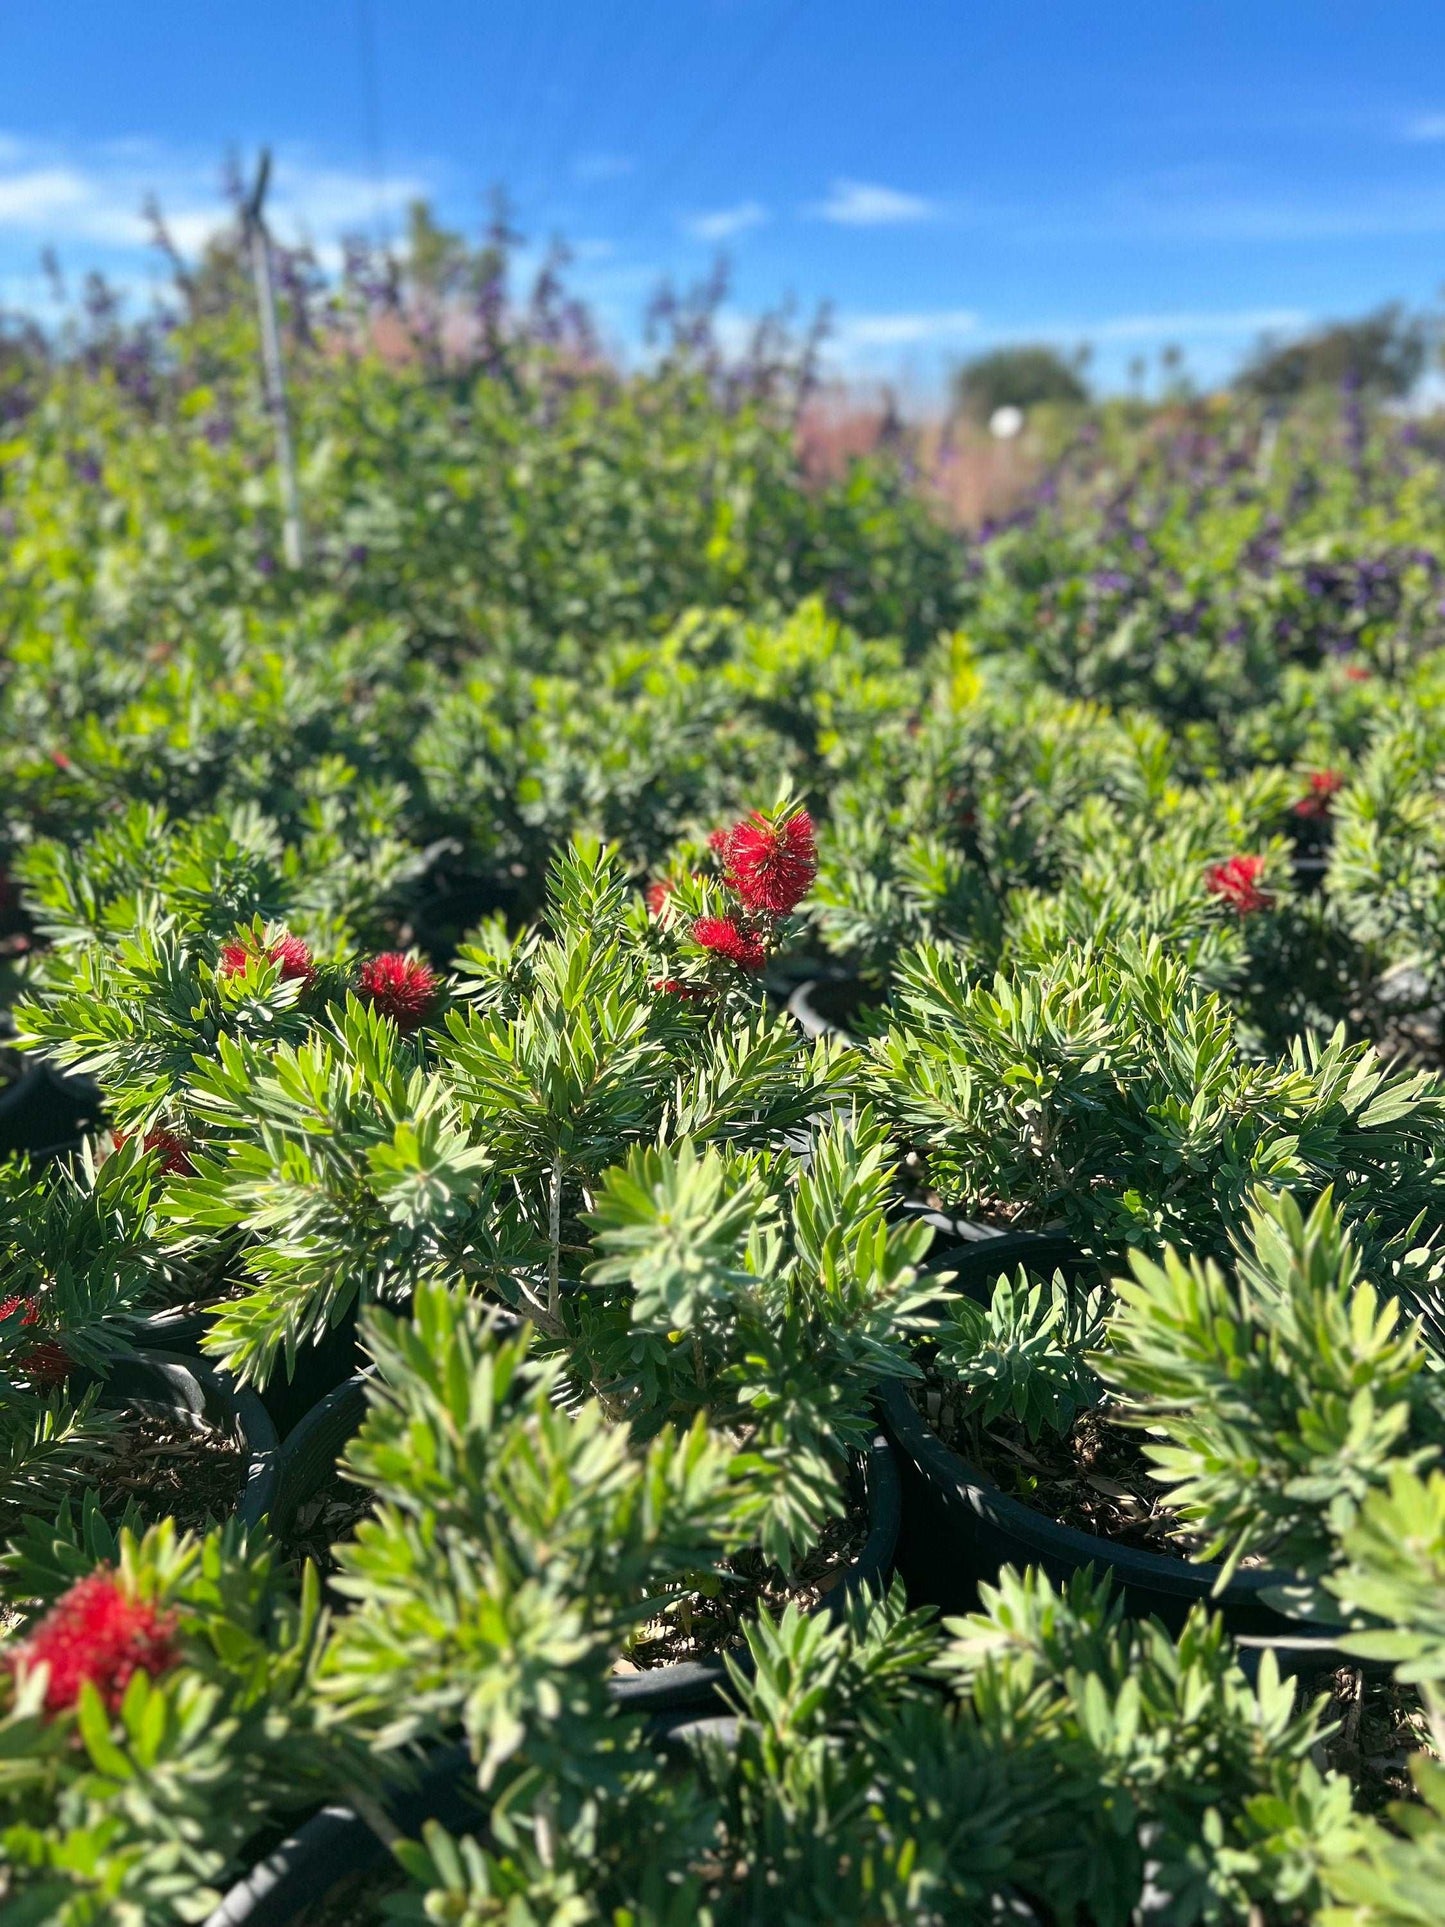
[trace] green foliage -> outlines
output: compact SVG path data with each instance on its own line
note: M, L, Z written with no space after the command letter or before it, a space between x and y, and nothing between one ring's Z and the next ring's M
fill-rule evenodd
M418 1287L411 1323L369 1311L365 1328L381 1369L366 1424L346 1452L346 1466L378 1501L350 1546L339 1548L339 1589L358 1604L336 1627L320 1686L334 1719L388 1747L462 1723L487 1788L524 1756L565 1780L575 1801L587 1802L594 1777L611 1784L626 1768L624 1737L609 1718L604 1679L612 1653L641 1610L648 1589L676 1574L708 1567L728 1545L742 1543L757 1502L757 1467L708 1436L702 1425L660 1435L639 1452L590 1400L565 1411L558 1403L559 1368L529 1363L526 1339L500 1340L474 1302L436 1282Z
M6 1915L20 1922L79 1927L104 1919L128 1927L202 1919L220 1898L215 1886L258 1826L273 1812L304 1806L347 1780L365 1788L374 1778L362 1752L343 1736L329 1736L318 1727L310 1690L323 1628L314 1571L293 1604L278 1585L273 1556L241 1543L233 1531L178 1537L168 1521L139 1537L121 1534L117 1571L124 1590L175 1615L180 1662L152 1679L143 1668L133 1673L113 1717L93 1684L83 1685L76 1707L48 1717L43 1711L44 1675L0 1676L0 1843L6 1868Z
M1418 1214L1439 1211L1437 1154L1445 1127L1445 1104L1438 1077L1384 1068L1371 1048L1304 1036L1281 1059L1252 1063L1239 1047L1230 1013L1218 995L1206 993L1157 941L1128 938L1115 945L1085 945L975 985L959 957L927 946L901 962L894 1022L873 1048L870 1079L883 1113L927 1159L931 1180L948 1200L968 1208L986 1199L1004 1199L1041 1224L1057 1220L1094 1245L1125 1241L1151 1247L1171 1238L1199 1251L1224 1251L1255 1187L1294 1188L1335 1181L1371 1250L1400 1260L1413 1247Z
M1021 1575L1005 1568L996 1587L982 1588L983 1611L953 1623L939 1667L957 1688L968 1688L985 1725L1034 1746L1051 1739L1073 1772L1096 1792L1096 1858L1064 1863L1068 1881L1057 1890L1067 1918L1087 1907L1097 1919L1125 1918L1118 1905L1145 1877L1138 1855L1148 1850L1150 1886L1164 1898L1161 1920L1233 1922L1257 1909L1286 1919L1316 1901L1322 1864L1353 1845L1355 1825L1345 1781L1319 1772L1308 1757L1319 1732L1319 1707L1297 1709L1293 1682L1281 1680L1272 1653L1264 1654L1255 1686L1245 1682L1221 1623L1196 1606L1176 1644L1157 1622L1129 1623L1085 1573L1060 1594L1032 1570Z
M1399 1303L1362 1280L1359 1258L1328 1189L1305 1220L1292 1196L1257 1193L1232 1279L1213 1264L1167 1252L1162 1265L1133 1254L1133 1278L1118 1281L1106 1346L1094 1362L1106 1385L1124 1402L1115 1416L1148 1432L1145 1450L1183 1524L1203 1531L1206 1556L1224 1555L1228 1571L1253 1552L1314 1579L1325 1571L1364 1502L1396 1476L1435 1459L1445 1438L1445 1408L1438 1370L1414 1324L1403 1321Z
M927 1225L889 1226L884 1215L893 1174L877 1122L867 1113L819 1131L806 1168L793 1177L758 1156L680 1146L634 1153L625 1168L607 1174L593 1217L600 1256L588 1274L589 1286L619 1288L600 1304L589 1291L579 1339L594 1381L642 1430L706 1409L714 1423L738 1428L773 1475L761 1524L763 1549L781 1565L813 1541L827 1516L843 1510L838 1474L843 1453L862 1450L871 1433L870 1401L877 1381L916 1374L907 1343L934 1291L916 1270L933 1234Z
M1187 405L1138 433L1139 408L1105 406L1007 523L958 537L889 455L812 476L811 358L764 331L744 367L720 355L703 305L664 303L659 353L633 376L608 366L549 265L525 308L509 292L507 222L474 247L417 208L395 261L360 260L336 288L292 255L282 312L309 545L304 569L281 563L271 433L255 380L255 324L236 236L209 249L163 338L107 319L0 343L0 989L25 1051L96 1077L116 1148L1 1169L0 1562L11 1634L102 1564L178 1613L180 1663L51 1718L11 1665L0 1665L0 1905L22 1923L196 1919L285 1814L341 1794L369 1813L430 1743L464 1733L485 1803L471 1838L401 1843L399 1918L481 1921L986 1923L1028 1915L1070 1927L1431 1917L1442 1810L1431 1766L1412 1816L1366 1827L1309 1756L1321 1732L1265 1664L1247 1685L1216 1622L1131 1627L1092 1585L1010 1575L945 1636L894 1597L752 1618L729 1662L735 1717L672 1747L615 1708L610 1672L641 1623L763 1553L786 1568L841 1506L841 1470L872 1434L871 1389L916 1375L928 1340L970 1423L1066 1430L1086 1403L1142 1426L1186 1528L1222 1553L1291 1568L1290 1604L1415 1683L1439 1726L1445 1097L1439 1075L1445 868L1445 476L1437 427L1357 408ZM182 1304L209 1314L208 1354L260 1387L359 1319L380 1368L348 1466L373 1514L340 1549L337 1617L261 1542L136 1533L85 1487L109 1442L92 1379L133 1346L144 1313ZM1021 1276L935 1319L919 1202L1073 1234L1100 1264L1133 1247L1134 1271L1112 1297ZM753 908L708 834L769 803L817 823L819 876L796 917ZM802 977L859 974L862 1047L806 1042L776 1007ZM389 1018L363 995L362 957L426 957L430 996ZM1078 404L1072 376L995 360L966 393ZM1396 325L1294 356L1400 363L1415 351Z
M1011 405L1026 409L1041 403L1083 404L1089 396L1077 362L1067 361L1047 344L1002 347L968 361L957 372L954 383L959 404L984 421L1000 406Z
M1065 1436L1078 1413L1098 1402L1099 1382L1086 1356L1103 1337L1103 1294L1098 1290L1080 1294L1057 1272L1049 1283L1031 1282L1022 1266L1012 1279L1000 1274L987 1307L955 1295L935 1332L938 1364L960 1388L963 1415L975 1425L986 1426L1005 1416L1019 1422L1032 1442L1045 1432Z

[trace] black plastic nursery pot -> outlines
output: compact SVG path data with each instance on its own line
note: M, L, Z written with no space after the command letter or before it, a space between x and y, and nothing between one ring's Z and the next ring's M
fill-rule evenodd
M388 1850L369 1822L351 1807L339 1803L322 1809L289 1834L228 1892L203 1927L296 1927L306 1913L342 1889L358 1906L392 1865ZM722 1695L727 1671L721 1658L657 1668L608 1683L619 1709L647 1717L651 1737L662 1746L679 1746L685 1734L702 1726L721 1732L732 1730ZM859 1589L882 1590L892 1572L901 1523L901 1494L895 1453L881 1429L873 1438L857 1472L867 1504L868 1536L855 1561L815 1610L836 1616ZM427 1820L436 1819L451 1832L478 1831L486 1822L466 1749L457 1744L436 1750L416 1783L386 1800L386 1816L403 1836L416 1838ZM332 1396L332 1417L307 1420L316 1433L305 1463L317 1464L350 1418L354 1430L366 1408L360 1379ZM282 1448L283 1456L303 1434L300 1426Z
M231 1887L202 1927L292 1927L310 1910L344 1887L358 1905L392 1865L387 1847L369 1824L351 1807L339 1804L322 1808L284 1838L243 1879ZM457 1744L434 1753L416 1784L386 1801L386 1816L404 1837L416 1838L427 1820L436 1819L452 1833L477 1832L486 1820L465 1747Z
M354 1304L337 1326L325 1334L318 1343L298 1349L293 1375L288 1379L280 1365L260 1395L284 1441L325 1398L354 1378L369 1361L357 1338L357 1316Z
M318 1491L331 1474L344 1447L359 1428L366 1414L366 1384L370 1373L364 1371L343 1382L315 1404L277 1445L273 1455L273 1474L266 1487L244 1505L240 1515L244 1524L257 1525L265 1518L272 1533L282 1538L291 1530L300 1508Z
M88 1079L63 1075L44 1062L30 1064L13 1083L0 1094L0 1159L22 1153L41 1160L61 1156L78 1150L84 1135L99 1128L102 1107L98 1088Z
M1220 1567L1120 1545L1100 1535L1068 1526L1010 1496L935 1434L899 1382L891 1382L881 1391L881 1417L897 1451L904 1513L896 1563L913 1604L930 1603L951 1614L976 1609L979 1584L993 1581L1003 1565L1040 1567L1058 1584L1085 1567L1110 1578L1131 1616L1155 1616L1176 1632L1197 1602L1223 1613L1228 1630L1245 1645L1277 1645L1282 1663L1290 1662L1291 1653L1324 1655L1327 1645L1309 1639L1302 1625L1267 1606L1260 1594L1287 1581L1288 1575L1265 1568L1240 1572L1216 1595ZM951 1288L985 1302L998 1275L1023 1263L1037 1273L1084 1268L1079 1246L1062 1233L1009 1233L983 1237L936 1255L928 1268L957 1274Z
M829 1036L847 1037L859 1012L879 1001L879 994L855 977L818 977L802 982L790 995L786 1008L807 1036L814 1038Z
M356 1313L354 1306L336 1328L326 1333L319 1343L298 1350L294 1374L288 1380L281 1367L258 1395L282 1440L286 1439L331 1394L358 1376L368 1359L358 1340ZM145 1341L173 1352L199 1356L203 1339L224 1306L214 1305L202 1309L163 1310L141 1321L139 1329Z
M112 1409L122 1407L154 1411L197 1427L206 1426L239 1436L246 1456L246 1479L236 1513L245 1523L273 1508L277 1481L277 1431L255 1392L236 1387L230 1375L198 1359L167 1351L147 1350L113 1361L102 1377L101 1405ZM84 1375L76 1373L72 1382L81 1383Z

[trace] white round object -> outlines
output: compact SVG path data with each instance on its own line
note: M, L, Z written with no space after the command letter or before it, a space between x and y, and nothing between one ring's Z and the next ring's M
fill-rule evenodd
M1022 409L1015 405L1007 404L995 409L989 419L989 430L996 439L1007 440L1014 439L1024 427L1024 414Z

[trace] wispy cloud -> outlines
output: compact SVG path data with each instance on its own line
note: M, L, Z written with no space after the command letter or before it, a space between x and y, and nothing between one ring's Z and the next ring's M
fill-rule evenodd
M733 238L766 223L770 217L766 208L757 201L749 200L731 206L694 215L683 221L685 231L699 240L718 242Z
M141 251L150 238L142 207L154 195L176 245L188 254L197 251L230 218L215 163L138 139L73 149L23 140L0 132L0 241L87 247L119 255ZM378 210L394 213L429 189L420 176L392 177L381 191L367 175L282 155L275 170L270 206L276 229L290 239L305 235L322 242L367 223Z
M865 369L909 349L942 354L958 348L976 349L1005 342L1034 341L1070 347L1088 340L1101 348L1178 343L1187 346L1243 342L1264 334L1294 334L1307 327L1313 318L1306 309L1259 307L1231 310L1128 313L1070 320L1046 317L1010 325L988 320L971 310L957 309L844 313L837 319L829 342L832 357L845 368Z
M635 172L636 163L632 157L610 152L601 151L580 156L573 163L572 171L574 179L581 184L599 184L623 178Z
M1101 341L1133 341L1177 338L1186 340L1235 338L1260 334L1294 333L1308 326L1312 317L1307 310L1288 308L1265 308L1230 311L1138 314L1109 317L1094 323L1083 323L1041 331L1043 338L1076 340L1082 336Z
M938 210L934 203L916 195L885 186L840 178L832 183L828 198L809 210L818 218L836 224L852 226L881 226L917 223L935 218Z
M1432 143L1445 141L1445 113L1433 113L1419 116L1407 122L1402 131L1404 140L1417 143Z
M875 350L924 345L944 345L975 333L979 327L979 317L972 311L960 309L846 314L838 318L832 333L833 343L844 351Z

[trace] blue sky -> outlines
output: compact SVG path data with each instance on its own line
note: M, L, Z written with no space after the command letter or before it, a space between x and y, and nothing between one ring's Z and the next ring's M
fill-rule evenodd
M490 183L507 181L529 235L564 234L576 247L575 277L619 345L635 344L640 313L660 275L695 281L724 247L733 265L732 312L741 319L785 298L835 306L834 364L857 377L900 377L925 392L951 360L1013 337L1093 343L1098 376L1119 385L1132 358L1177 340L1200 379L1220 379L1263 328L1285 331L1391 299L1432 303L1445 279L1445 9L1438 4L1295 4L1295 0L1009 5L943 0L252 0L244 8L201 0L67 0L41 7L9 0L0 13L0 302L40 307L39 249L50 242L72 272L96 264L140 292L152 274L136 210L153 189L188 247L216 221L221 155L270 141L280 158L280 221L333 248L341 231L391 222L408 196L426 192L445 219L476 228Z

